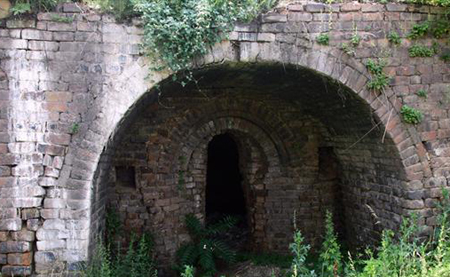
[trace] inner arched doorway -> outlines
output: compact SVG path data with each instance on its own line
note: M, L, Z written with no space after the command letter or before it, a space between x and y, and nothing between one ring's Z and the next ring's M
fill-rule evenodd
M242 180L241 171L239 165L239 152L237 144L229 134L216 135L208 144L207 169L205 214L207 223L215 222L218 219L228 215L238 217L241 221L246 221L246 209L244 193L242 186Z

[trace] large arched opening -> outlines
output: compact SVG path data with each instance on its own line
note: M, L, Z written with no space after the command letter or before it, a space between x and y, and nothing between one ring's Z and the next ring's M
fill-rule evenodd
M119 128L115 139L103 154L102 164L97 171L94 207L97 230L104 229L101 219L107 205L120 212L120 219L127 231L140 233L150 231L155 237L157 257L161 265L168 266L173 260L176 249L189 238L184 222L185 215L191 213L204 220L208 220L210 208L217 213L220 209L207 202L219 198L220 190L209 190L209 163L216 140L223 137L226 151L232 153L235 190L224 198L239 202L238 213L245 214L249 235L249 249L257 251L287 252L295 224L315 248L320 243L323 230L325 211L332 211L340 236L355 246L376 242L381 228L396 228L404 211L400 202L405 174L395 143L371 105L382 105L389 114L391 104L385 99L370 96L371 104L340 82L310 69L277 64L257 64L224 64L195 71L194 76L199 81L184 87L175 82L165 81L160 84L160 98L150 91L129 114ZM232 209L224 204L224 209Z

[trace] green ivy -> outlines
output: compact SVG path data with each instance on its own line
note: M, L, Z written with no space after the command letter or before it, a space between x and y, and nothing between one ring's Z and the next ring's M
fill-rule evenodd
M174 72L190 68L194 58L206 54L213 45L225 39L228 31L232 30L234 23L238 21L248 21L256 17L259 13L275 4L274 0L241 0L237 1L215 0L162 0L158 1L140 0L134 0L136 9L142 16L144 27L143 44L148 55L163 62L157 69L169 69Z
M402 107L400 112L405 122L411 124L418 124L422 121L423 117L423 113L420 111L412 107L406 105L402 106Z

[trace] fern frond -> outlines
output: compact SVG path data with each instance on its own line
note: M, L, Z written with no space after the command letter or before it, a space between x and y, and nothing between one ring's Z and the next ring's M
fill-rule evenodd
M213 253L213 249L211 241L207 239L202 239L199 245L201 249L198 250L202 252L201 253L199 259L199 263L201 267L204 271L204 273L214 273L217 271L216 268Z
M216 240L212 240L212 242L213 252L215 256L221 259L227 263L230 264L234 263L236 260L236 253L229 247L223 241L215 239Z
M196 216L192 214L188 214L185 218L185 223L189 231L194 238L194 239L205 235L205 229L201 222L200 221Z
M226 216L217 223L207 227L206 232L210 235L216 235L216 234L228 231L230 229L238 223L238 218L230 216Z
M180 247L178 251L177 252L177 258L180 266L182 267L186 265L195 265L195 263L197 259L199 254L197 248L198 247L194 244L190 243L191 244L186 244Z

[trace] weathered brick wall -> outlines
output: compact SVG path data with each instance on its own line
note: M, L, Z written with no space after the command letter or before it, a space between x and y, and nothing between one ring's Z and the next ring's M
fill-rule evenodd
M231 90L249 98L268 102L266 110L273 111L254 126L275 126L268 134L279 138L272 143L277 151L262 147L269 165L268 172L276 176L277 182L268 181L264 189L284 187L290 193L269 194L257 204L266 223L255 237L272 249L287 243L286 235L268 237L280 231L275 226L287 226L292 218L292 210L297 209L302 227L311 241L319 235L323 220L323 207L334 205L347 236L359 240L375 240L377 235L368 205L375 211L383 227L396 227L401 216L413 210L424 215L425 234L435 225L435 203L440 196L440 186L447 186L450 167L448 83L450 74L448 65L437 58L409 58L408 47L413 43L405 37L415 23L438 17L444 11L438 8L398 4L358 3L326 4L298 2L286 5L250 24L237 26L229 39L218 45L206 56L197 60L197 76L202 78L204 91L220 89L226 94ZM187 141L183 134L191 130L187 116L158 106L158 90L150 89L171 74L164 72L147 74L148 61L138 53L142 30L134 25L117 24L111 17L71 9L69 14L39 14L37 20L7 20L0 23L0 261L3 275L25 275L34 272L40 276L76 269L95 245L95 237L102 230L106 204L131 203L128 226L154 228L163 212L172 214L170 226L181 229L182 214L174 212L187 207L201 215L203 207L180 197L174 187L180 149L174 148L171 156L156 146L161 145L178 146ZM130 198L110 198L111 166L118 162L113 153L121 147L129 126L139 128L139 122L148 122L137 141L156 147L129 158L133 163L139 161L136 172L141 189L140 193L130 193ZM368 57L386 57L388 65L385 71L394 77L390 86L381 97L365 89L370 76L364 65ZM319 148L332 147L336 157L337 177L320 173ZM405 124L398 112L403 103L416 107L425 113L425 120L417 126ZM356 30L363 38L354 55L346 55L337 46L349 40ZM170 252L185 238L171 234L160 234L158 243ZM155 130L168 123L181 127L172 143L167 134ZM152 199L152 187L167 181L167 197ZM389 44L386 35L394 29L403 37L402 45L395 47ZM188 113L204 104L201 97L193 98L181 107ZM314 39L330 27L330 46L319 46ZM200 195L204 174L199 171L195 194ZM194 156L202 157L208 140L201 140L200 146ZM429 92L426 99L418 98L416 93L421 88ZM60 23L57 16L71 16L74 22ZM300 136L309 128L321 136ZM145 171L145 167L160 168L161 174ZM279 202L285 194L290 199L285 206ZM223 94L208 93L213 102ZM432 38L424 38L420 42L431 46ZM435 41L447 48L447 38ZM311 152L293 152L299 146ZM168 86L167 91L184 90ZM282 157L289 157L288 164Z

